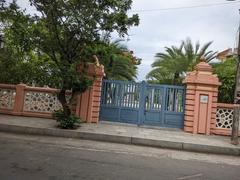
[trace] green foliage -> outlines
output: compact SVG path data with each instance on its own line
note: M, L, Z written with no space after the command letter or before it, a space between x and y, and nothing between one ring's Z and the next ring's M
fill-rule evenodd
M42 56L44 55L38 56L36 55L32 52L27 55L26 54L24 58L19 57L11 49L7 47L7 43L3 49L0 49L0 73L1 71L0 81L1 83L14 84L24 83L30 85L34 85L39 86L41 87L46 85L50 87L60 88L58 87L60 87L59 74L56 67L54 63L53 63L49 60L48 56Z
M137 72L136 74L136 69L137 69L135 65L131 63L129 58L122 55L115 55L111 57L110 62L111 63L107 64L107 74L106 78L108 79L121 80L128 80L132 81L136 78Z
M94 48L95 44L100 42L102 33L110 34L116 31L120 37L124 37L131 26L137 26L139 22L138 14L130 16L126 12L131 9L132 0L112 0L106 1L98 0L94 1L84 0L29 0L32 6L36 9L37 13L33 15L28 13L17 6L16 1L8 2L0 0L0 18L1 30L6 38L7 45L12 51L15 57L19 57L20 61L16 63L25 63L26 67L32 63L32 54L37 60L31 67L26 69L33 72L35 68L39 68L39 73L44 73L39 76L36 74L36 80L28 79L25 81L37 81L37 83L47 81L46 85L52 83L47 80L52 78L58 82L52 85L59 87L62 90L58 97L63 107L66 116L70 116L70 104L66 103L65 91L72 88L81 92L85 91L90 84L91 80L88 80L84 69L80 75L75 66L80 63L85 64L92 61L89 56L85 56L86 48Z
M153 69L148 74L146 78L147 78L149 82L154 83L180 84L182 84L182 81L187 71L192 71L194 67L199 61L200 57L204 56L207 62L211 61L215 56L216 52L211 51L207 51L208 47L210 46L212 42L205 43L200 49L200 45L198 41L195 45L195 47L192 43L190 39L187 39L181 43L180 47L170 46L172 47L165 47L165 52L163 53L157 53L155 57L156 57L156 59L152 65Z
M70 114L68 117L64 112L65 111L60 110L55 112L52 114L53 118L60 124L58 126L63 129L74 129L78 127L79 127L80 121L80 119L76 116L74 114Z
M141 63L140 59L133 56L133 52L129 51L127 47L121 44L121 40L119 40L112 42L104 41L95 44L95 46L88 49L90 55L93 54L97 55L99 59L100 63L104 65L105 74L106 74L105 78L107 79L122 80L128 80L132 81L136 78L137 74L137 66Z
M222 83L219 88L218 98L218 102L225 103L233 103L234 101L235 80L237 61L235 58L228 58L223 62L215 64L213 64L214 72L215 73L217 74L220 81Z

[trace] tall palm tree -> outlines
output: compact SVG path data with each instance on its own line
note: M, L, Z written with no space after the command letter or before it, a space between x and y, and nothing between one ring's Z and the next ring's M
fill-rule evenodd
M185 41L182 41L180 46L179 47L173 46L169 47L165 47L165 52L163 53L157 53L155 57L156 58L152 66L153 69L150 71L146 77L150 82L157 83L180 84L182 83L182 80L185 75L187 71L192 71L194 67L199 61L202 56L206 59L207 63L208 62L215 58L217 52L210 51L206 51L212 43L213 42L209 42L200 47L200 43L198 41L194 46L192 42L188 37Z

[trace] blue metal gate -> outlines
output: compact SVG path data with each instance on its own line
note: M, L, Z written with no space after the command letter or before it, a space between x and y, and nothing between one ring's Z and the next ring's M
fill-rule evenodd
M141 125L153 125L162 127L183 128L184 109L185 93L185 88L181 86L160 85L148 84L146 82L138 83L126 81L104 80L103 84L101 101L100 116L100 120L120 122L127 123L131 123Z

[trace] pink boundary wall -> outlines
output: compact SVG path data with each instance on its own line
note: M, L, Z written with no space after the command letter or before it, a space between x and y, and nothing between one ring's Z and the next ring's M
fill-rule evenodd
M217 135L221 135L230 136L232 132L231 129L224 128L220 128L215 126L211 131L211 133ZM234 108L234 104L218 103L217 104L217 108L220 109L229 109L233 110ZM239 130L239 135L240 133L240 128Z
M210 135L216 127L216 116L217 106L218 86L221 84L218 79L217 76L212 73L213 71L212 67L206 62L203 61L197 64L194 71L189 73L183 82L186 84L186 97L185 108L184 127L184 131L195 134L203 134Z
M94 81L92 87L82 94L76 96L76 103L72 110L79 117L84 121L90 123L97 123L99 120L100 103L101 93L101 89L102 79L104 75L104 66L97 66L94 64L89 64L87 67L88 76L92 77ZM37 111L32 112L24 110L24 102L25 94L27 91L43 93L42 92L53 94L55 94L60 90L51 88L31 87L24 84L13 85L5 84L0 84L0 89L15 90L15 100L12 108L8 108L0 107L0 113L5 114L15 115L22 116L29 116L45 118L52 118L51 112L35 112ZM66 93L71 93L70 91Z

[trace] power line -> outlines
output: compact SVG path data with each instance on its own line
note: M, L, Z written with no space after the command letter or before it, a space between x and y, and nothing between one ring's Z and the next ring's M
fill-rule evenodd
M210 7L224 5L228 5L233 4L240 3L240 1L233 1L235 2L219 3L205 4L192 6L188 6L176 7L168 8L152 9L145 9L139 10L141 9L137 10L131 10L128 12L153 12L162 11L175 10L188 9L199 8L206 7Z

